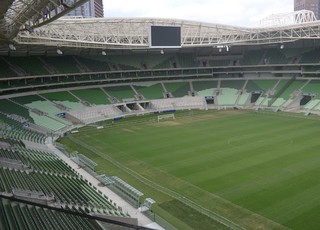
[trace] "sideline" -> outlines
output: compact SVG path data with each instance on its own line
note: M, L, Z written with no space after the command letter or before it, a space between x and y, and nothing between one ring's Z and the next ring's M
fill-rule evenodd
M246 229L224 217L210 210L203 207L174 191L160 185L144 177L132 170L122 165L111 157L107 155L103 154L98 150L93 147L88 145L69 135L67 138L73 142L95 153L101 157L107 160L122 170L130 174L141 182L151 187L160 191L192 208L199 212L220 223L231 229L240 230Z

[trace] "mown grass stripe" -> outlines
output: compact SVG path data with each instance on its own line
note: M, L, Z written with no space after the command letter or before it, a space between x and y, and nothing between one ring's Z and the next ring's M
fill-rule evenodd
M319 143L318 139L320 132L319 128L320 120L314 117L306 117L294 114L278 113L264 113L248 111L209 111L195 116L184 116L180 114L175 121L157 123L153 122L127 122L122 126L109 127L103 130L89 130L74 135L79 139L98 149L127 167L131 168L145 177L171 189L212 210L217 211L243 226L268 226L274 228L281 228L282 226L260 216L262 215L272 220L291 228L301 229L303 221L313 221L307 225L319 229L320 225L311 210L320 213L320 201L318 194L320 183L317 179L320 173L318 166L320 162Z

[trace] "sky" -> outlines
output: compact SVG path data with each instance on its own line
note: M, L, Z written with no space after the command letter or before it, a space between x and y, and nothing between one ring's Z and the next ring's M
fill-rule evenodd
M142 17L169 18L189 20L237 26L252 27L259 26L260 20L272 14L293 12L293 0L156 0L103 0L105 17Z

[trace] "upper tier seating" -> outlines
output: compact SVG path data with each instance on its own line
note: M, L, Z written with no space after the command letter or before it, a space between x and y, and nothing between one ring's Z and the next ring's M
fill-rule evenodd
M144 84L134 85L134 87L137 91L138 93L143 95L145 99L149 99L150 100L155 99L159 99L163 98L163 90L164 92L162 85L159 83L155 84L151 83L146 83Z
M86 101L93 105L105 105L110 104L110 101L108 100L108 96L104 93L102 89L98 88L91 88L93 89L89 89L73 90L71 91L73 94L82 100Z
M8 58L7 56L6 60L13 65L18 67L24 70L27 74L28 75L48 75L49 73L44 67L42 63L38 57L34 56L31 56L27 57L20 57Z

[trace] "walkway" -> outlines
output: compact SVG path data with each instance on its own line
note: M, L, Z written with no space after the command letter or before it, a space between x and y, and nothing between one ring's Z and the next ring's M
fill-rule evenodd
M88 181L105 195L115 202L116 204L122 208L123 212L127 212L132 218L136 218L138 221L138 225L140 226L147 227L160 230L164 230L163 228L156 223L152 221L143 214L137 209L130 204L128 203L118 195L107 187L105 186L99 186L99 181L86 171L85 170L81 168L74 162L59 150L52 145L52 143L48 143L47 145L49 149L50 149L58 156L69 165L79 173L83 178L84 179L88 180Z

